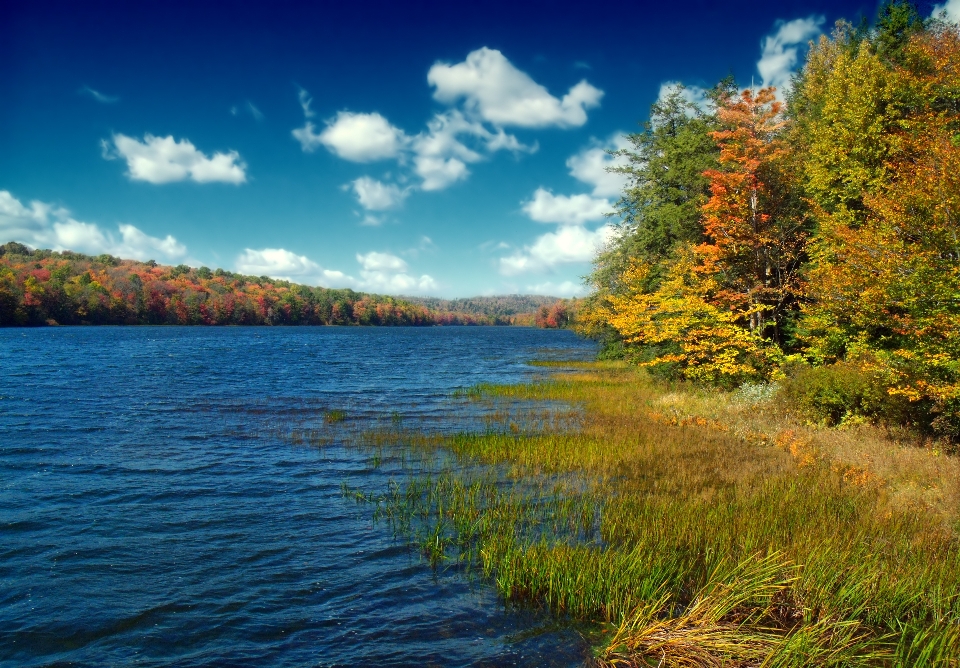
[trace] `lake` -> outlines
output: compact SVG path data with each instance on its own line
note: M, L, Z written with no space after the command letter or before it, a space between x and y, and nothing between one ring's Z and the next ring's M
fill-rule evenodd
M321 448L295 444L288 436L292 429L328 426L332 417L355 430L398 420L432 429L453 430L479 423L482 417L451 398L454 391L481 382L514 383L532 378L538 371L525 363L533 358L592 358L595 346L565 331L518 328L285 328L93 327L0 330L0 665L376 666L575 666L582 663L585 649L574 631L533 612L507 609L489 586L450 568L435 570L385 526L373 522L371 507L345 499L340 486L382 490L392 473L372 465L368 455L335 439Z

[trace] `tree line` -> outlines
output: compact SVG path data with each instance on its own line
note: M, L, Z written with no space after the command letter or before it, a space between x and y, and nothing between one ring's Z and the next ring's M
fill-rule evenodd
M949 438L960 438L960 36L957 25L937 19L922 20L910 2L885 3L874 27L838 22L832 34L812 43L805 64L786 92L769 88L738 90L730 78L710 90L707 104L695 105L680 86L653 104L649 118L620 154L628 184L616 206L617 234L597 258L589 280L593 292L578 309L579 331L601 340L606 357L626 357L661 374L729 387L775 379L804 378L801 396L827 422L889 416Z
M92 256L66 251L34 250L12 241L0 247L0 326L75 325L83 324L100 325L404 325L408 326L486 324L466 314L446 313L391 297L361 293L348 289L310 287L265 277L246 276L219 269L162 266L156 263L125 260L109 255Z

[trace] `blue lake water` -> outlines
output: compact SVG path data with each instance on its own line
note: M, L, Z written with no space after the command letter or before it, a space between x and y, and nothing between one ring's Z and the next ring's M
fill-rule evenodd
M468 415L450 399L454 390L482 382L520 382L536 371L524 362L543 357L591 358L595 349L569 332L514 328L135 328L0 329L0 666L91 665L263 666L580 665L584 650L577 634L533 613L506 609L489 586L464 577L454 569L436 571L372 518L372 510L342 497L341 483L374 489L385 486L389 472L373 467L364 453L335 442L323 447L300 446L283 436L295 428L322 425L329 410L344 411L351 426L377 425L395 414L439 428L458 428Z

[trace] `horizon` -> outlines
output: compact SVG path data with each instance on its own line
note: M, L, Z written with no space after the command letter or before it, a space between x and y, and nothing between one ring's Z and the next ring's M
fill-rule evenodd
M621 148L667 86L682 82L693 100L729 73L741 85L776 85L782 91L803 62L807 45L840 19L873 21L879 3L810 1L777 4L745 3L717 8L700 2L684 13L617 2L593 6L589 14L559 12L547 3L485 5L482 11L427 3L409 8L383 3L361 7L158 4L7 2L0 11L0 71L10 83L9 102L0 111L0 242L193 266L386 295L450 299L502 295L583 296L593 253L614 233L609 214L625 182L605 169L616 164L606 150ZM924 17L942 8L960 19L960 0L917 4ZM634 40L610 32L614 25L637 27Z

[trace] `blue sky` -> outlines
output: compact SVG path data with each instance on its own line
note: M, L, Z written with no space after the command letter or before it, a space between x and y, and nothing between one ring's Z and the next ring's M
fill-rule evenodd
M876 3L818 1L767 3L523 3L331 3L27 2L0 2L0 74L4 83L0 117L0 243L14 239L33 246L215 267L321 285L395 294L454 296L513 293L579 294L595 248L610 234L604 218L622 185L603 169L623 134L635 130L665 85L682 80L694 94L731 72L741 85L784 82L802 59L806 42L840 19L874 18ZM951 0L946 8L960 18L960 0Z

